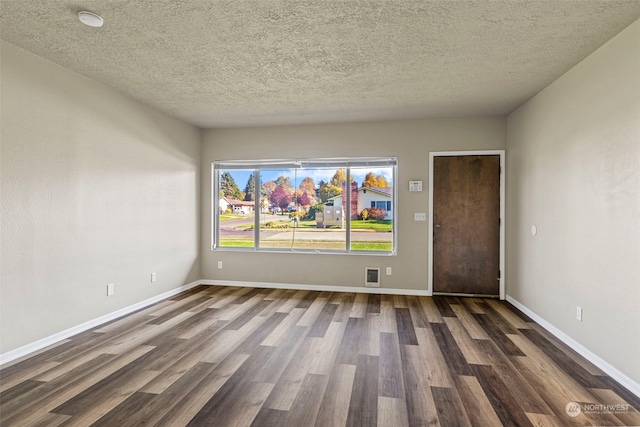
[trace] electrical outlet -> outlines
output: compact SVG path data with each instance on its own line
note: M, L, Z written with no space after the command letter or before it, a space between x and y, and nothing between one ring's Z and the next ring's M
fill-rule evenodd
M392 274L392 267L386 267L386 274L387 276L391 276Z
M115 290L115 286L114 283L109 283L107 286L107 296L111 296L114 295Z
M577 309L576 313L576 317L578 321L582 321L582 307L578 306Z
M156 280L156 274L157 273L153 272L151 274L151 282L155 282Z
M218 261L218 269L222 269L223 268L223 264L222 261Z

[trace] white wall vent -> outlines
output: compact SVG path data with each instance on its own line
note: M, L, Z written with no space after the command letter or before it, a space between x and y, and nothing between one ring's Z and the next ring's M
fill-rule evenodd
M365 287L380 287L380 268L369 267L365 267Z

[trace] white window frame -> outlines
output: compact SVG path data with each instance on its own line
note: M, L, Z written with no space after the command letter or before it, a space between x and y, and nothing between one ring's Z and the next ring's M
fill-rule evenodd
M351 250L351 221L350 214L346 215L345 227L346 237L345 250L317 249L307 249L293 248L289 249L277 248L261 248L259 244L260 240L260 198L258 194L260 186L260 169L275 168L304 168L323 167L341 169L346 169L346 182L351 182L351 168L374 167L388 167L392 169L392 206L397 206L398 189L397 180L398 161L396 157L355 157L353 158L322 158L300 159L250 160L217 160L212 162L211 171L212 196L211 209L211 251L267 252L334 254L378 255L391 256L397 255L397 222L395 212L392 221L392 249L389 251ZM254 170L254 186L256 193L254 210L255 214L254 241L253 247L235 247L219 246L219 175L218 170L228 170L231 169ZM351 191L347 191L346 198L347 206L342 209L346 212L351 212Z

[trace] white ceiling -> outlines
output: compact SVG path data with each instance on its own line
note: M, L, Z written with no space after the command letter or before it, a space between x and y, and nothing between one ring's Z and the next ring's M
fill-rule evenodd
M640 17L640 0L439 0L423 1L401 0L214 0L0 0L1 38L69 69L106 84L150 106L203 128L218 127L337 122L405 118L489 115L508 114ZM83 25L76 19L79 10L88 10L102 15L106 24L97 30Z

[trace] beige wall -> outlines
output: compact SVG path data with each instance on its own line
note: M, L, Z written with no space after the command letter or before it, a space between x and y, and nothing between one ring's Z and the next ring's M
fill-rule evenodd
M203 279L217 280L364 287L364 267L393 267L393 276L381 276L381 288L427 290L427 223L413 221L414 212L428 212L428 191L408 193L408 180L422 180L427 190L429 151L488 149L505 149L505 118L469 118L456 119L397 121L349 124L208 130L204 134L202 173L202 267ZM221 251L211 251L211 161L219 160L333 157L398 156L398 205L394 212L398 233L398 256L260 253ZM217 261L223 261L224 269L217 269Z
M5 352L199 279L199 228L200 130L140 105L102 85L62 68L2 41L1 50L1 257L0 272L1 352ZM106 283L115 283L115 296L106 297ZM151 271L157 272L157 283L150 284Z
M640 382L640 236L640 22L637 21L508 117L507 184L507 293L635 381ZM576 321L576 306L583 307L583 322ZM529 230L534 224L539 233L534 237Z

